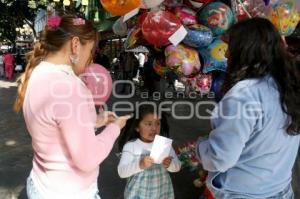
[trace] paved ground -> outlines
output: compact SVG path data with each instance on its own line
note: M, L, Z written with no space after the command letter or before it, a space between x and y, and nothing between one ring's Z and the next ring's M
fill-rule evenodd
M28 136L22 115L17 115L12 112L12 105L16 92L16 85L17 84L0 80L0 198L3 199L26 198L24 188L25 181L31 168L32 153L31 146L30 137ZM119 178L116 170L118 162L117 151L115 147L110 156L105 160L101 166L99 181L99 187L102 199L122 199L122 194L124 189L125 181ZM177 145L193 139L202 134L208 133L210 129L209 121L200 121L195 119L176 121L170 117L169 120L171 128L172 137L175 141L175 145ZM184 170L179 173L172 175L172 177L174 184L175 194L177 199L197 199L201 190L194 188L192 182L197 175ZM300 178L300 167L298 163L295 179L299 181L295 183L294 190L299 192L295 199L300 199L300 188L299 184ZM183 106L179 106L175 109L178 114L186 113L188 109ZM206 108L205 106L199 111L204 112Z

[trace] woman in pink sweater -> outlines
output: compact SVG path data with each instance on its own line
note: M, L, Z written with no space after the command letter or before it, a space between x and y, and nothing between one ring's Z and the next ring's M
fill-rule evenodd
M36 44L34 49L31 53L26 70L22 77L14 109L18 112L22 108L28 130L32 138L32 144L34 153L33 162L33 168L27 180L27 194L30 199L68 199L92 199L99 198L97 183L97 179L99 172L99 165L109 154L117 137L127 121L128 116L118 117L108 112L97 117L92 96L90 92L78 76L84 72L85 68L90 62L97 37L97 33L90 22L84 19L68 15L60 17L50 17L48 23L39 43ZM94 129L103 125L107 126L100 135L95 135Z

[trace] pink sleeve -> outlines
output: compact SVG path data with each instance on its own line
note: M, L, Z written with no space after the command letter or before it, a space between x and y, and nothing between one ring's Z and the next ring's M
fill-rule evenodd
M119 135L120 129L117 125L113 124L108 125L103 131L102 133L96 136L94 130L96 119L96 114L93 101L89 100L90 94L84 86L77 82L73 84L61 84L54 89L53 96L54 103L53 104L53 109L54 119L60 128L62 144L64 145L71 160L77 168L83 171L90 171L95 169L109 154L115 141Z

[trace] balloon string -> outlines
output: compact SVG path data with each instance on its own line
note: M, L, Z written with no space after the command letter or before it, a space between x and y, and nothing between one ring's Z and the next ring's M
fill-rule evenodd
M240 1L242 0L238 0L239 4L243 7L242 8L249 18L253 18L252 17L245 7L244 6L242 2Z

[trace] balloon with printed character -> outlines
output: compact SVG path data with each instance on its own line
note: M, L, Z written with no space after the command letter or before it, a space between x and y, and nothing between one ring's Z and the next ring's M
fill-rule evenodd
M214 35L219 35L223 34L226 30L228 30L231 25L233 25L234 21L234 16L232 11L226 4L219 2L213 2L209 4L202 8L198 14L198 19L200 23L210 28L212 31Z
M171 45L169 46L165 49L166 63L167 67L168 67L179 76L191 76L198 74L200 70L201 65L198 53L195 49L186 46L181 44L177 45L179 46L175 46Z
M275 25L281 34L281 35L288 36L292 34L294 32L296 27L299 22L300 18L298 11L296 9L295 3L292 1L286 1L288 2L284 2L273 5L270 9L268 15L269 20Z
M202 71L203 73L207 73L218 70L218 71L222 71L226 72L227 68L227 59L225 56L228 47L227 43L224 42L220 39L216 39L205 49L201 49L199 50L204 62L203 68Z

